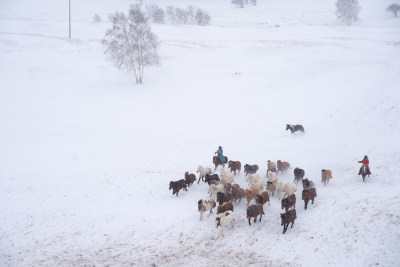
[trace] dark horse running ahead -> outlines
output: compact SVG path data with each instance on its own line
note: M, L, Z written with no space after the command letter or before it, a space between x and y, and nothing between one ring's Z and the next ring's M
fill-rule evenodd
M286 130L289 130L290 128L291 134L292 134L296 132L296 131L300 131L304 133L305 132L303 126L301 125L291 125L287 124L286 126Z
M225 156L224 155L225 161L221 163L220 160L219 156L213 156L213 162L215 166L215 168L214 172L218 166L218 165L222 165L224 169L225 164L229 163L228 162L228 158Z

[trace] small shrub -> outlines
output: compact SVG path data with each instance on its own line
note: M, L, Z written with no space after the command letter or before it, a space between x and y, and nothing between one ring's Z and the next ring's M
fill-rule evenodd
M98 14L94 14L93 21L93 22L98 23L102 22L102 19Z

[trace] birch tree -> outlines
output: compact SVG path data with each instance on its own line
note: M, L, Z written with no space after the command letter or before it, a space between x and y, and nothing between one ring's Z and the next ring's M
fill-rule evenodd
M141 9L140 5L136 4L131 6L128 15L126 15L122 12L117 12L109 16L112 23L112 28L107 31L102 43L105 47L105 55L119 68L126 71L133 71L137 84L141 84L143 80L143 71L146 66L157 64L159 63L159 57L157 52L158 44L157 36L152 32L147 18Z
M361 9L358 0L337 0L335 6L336 4L337 9L336 13L335 13L338 19L339 19L343 22L349 25L354 22L358 20L358 15Z

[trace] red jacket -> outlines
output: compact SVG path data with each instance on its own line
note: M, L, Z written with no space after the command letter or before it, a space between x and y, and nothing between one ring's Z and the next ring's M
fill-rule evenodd
M367 166L368 168L369 166L369 160L368 159L364 159L361 161L359 161L359 163L363 163L362 164Z

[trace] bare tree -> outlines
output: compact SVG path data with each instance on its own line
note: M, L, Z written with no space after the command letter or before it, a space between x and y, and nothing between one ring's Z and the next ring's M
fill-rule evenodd
M158 44L157 37L152 32L147 18L139 5L136 4L130 7L129 13L127 17L123 12L117 12L109 16L112 22L112 28L107 31L102 43L106 48L105 53L108 57L117 67L126 71L133 71L136 79L136 83L142 83L143 77L143 70L146 66L160 63L159 62L159 57L157 53Z
M188 21L188 24L196 24L196 18L195 20L196 12L196 7L192 5L189 5L186 9L186 13Z
M361 9L359 5L358 0L337 0L335 6L336 4L337 9L335 15L336 13L337 18L341 20L343 22L349 25L354 22L358 20L358 15Z
M166 7L166 12L169 23L177 25L187 25L185 24L194 25L209 25L211 20L211 17L208 12L204 10L191 5L189 5L186 9L170 6Z
M204 25L209 25L210 23L211 18L207 11L203 10L199 8L198 8L196 12L195 19L196 24L199 25L206 26Z
M392 4L386 9L389 13L390 11L396 18L397 16L397 14L400 10L400 5L398 4Z
M173 24L177 24L177 21L175 11L175 7L171 6L168 6L166 9L166 11L167 17L170 23Z
M152 22L160 24L164 24L165 22L165 13L163 9L161 8L156 4L152 4L150 5L146 5L146 10L149 17Z
M236 5L237 9L238 7L243 8L244 6L244 0L232 0L232 1L231 3L235 5Z
M177 24L187 24L189 20L188 15L185 9L180 8L176 7L178 8L175 8L175 13Z

